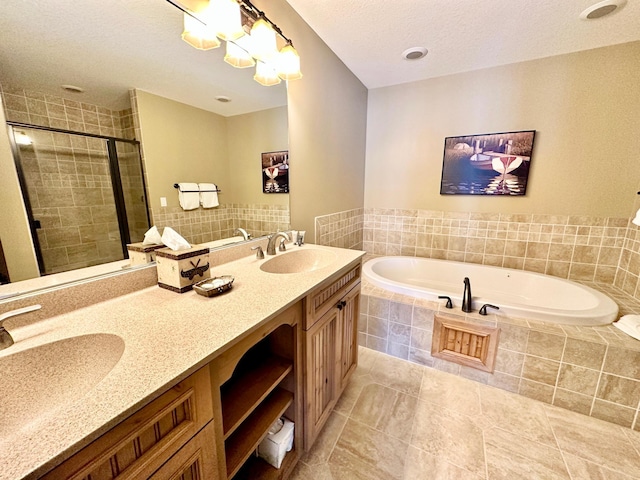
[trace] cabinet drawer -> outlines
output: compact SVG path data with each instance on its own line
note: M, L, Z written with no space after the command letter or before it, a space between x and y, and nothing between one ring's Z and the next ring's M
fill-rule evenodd
M149 480L216 480L219 478L215 445L215 435L213 422L211 422L162 466Z
M352 265L345 271L334 277L306 297L306 314L303 327L305 331L311 328L315 322L334 306L342 297L348 291L356 284L360 281L361 271L361 266L359 262L356 266Z
M76 480L146 479L213 418L209 368L207 365L170 389L148 405L132 415L43 477L47 480L71 479Z

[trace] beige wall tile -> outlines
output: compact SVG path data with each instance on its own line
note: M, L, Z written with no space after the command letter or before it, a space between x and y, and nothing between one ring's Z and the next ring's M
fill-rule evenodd
M576 393L572 391L565 390L561 388L557 388L553 400L553 405L586 415L590 415L591 408L593 401L593 397Z
M568 337L566 343L563 360L564 363L569 363L593 369L601 370L607 346L603 344L585 341Z
M626 427L631 427L636 413L634 409L629 408L616 404L596 399L592 409L591 416L600 419Z
M551 404L553 399L554 387L524 378L521 379L519 390L519 394L532 399L538 400L542 402Z
M608 350L604 364L603 371L609 373L631 378L636 380L640 380L640 351L634 351L618 347L610 346Z
M597 398L629 407L637 408L640 397L640 381L625 378L608 374L603 374L598 387Z
M550 385L555 385L557 379L560 363L556 361L526 355L525 358L523 368L523 378Z
M501 348L518 352L525 352L529 332L528 328L523 327L502 322L497 325L500 329L500 348Z
M563 363L560 368L557 387L561 388L593 397L595 394L600 374L597 370L588 369L583 367Z
M563 352L566 337L533 330L529 332L529 334L526 351L528 354L555 360L560 360Z

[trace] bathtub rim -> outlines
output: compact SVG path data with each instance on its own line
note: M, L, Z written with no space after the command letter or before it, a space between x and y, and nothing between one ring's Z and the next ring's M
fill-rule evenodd
M500 307L500 311L490 310L491 314L501 317L520 318L555 325L569 325L589 327L609 325L619 317L619 306L612 298L596 289L571 280L531 271L449 260L424 257L385 255L367 259L362 265L362 276L365 281L376 287L395 293L406 295L414 298L442 302L438 299L436 293L429 292L429 297L419 293L426 290L383 277L372 271L373 266L379 262L391 259L400 261L404 260L454 264L471 266L542 277L568 283L587 292L597 298L598 306L589 310L567 312L569 310L544 307L534 308L528 305L515 303L511 304L501 304L484 297L473 296L473 302L477 305L488 303L493 303ZM460 294L444 293L452 298L458 308L461 303L462 295L462 288ZM478 314L478 309L474 308L473 314Z

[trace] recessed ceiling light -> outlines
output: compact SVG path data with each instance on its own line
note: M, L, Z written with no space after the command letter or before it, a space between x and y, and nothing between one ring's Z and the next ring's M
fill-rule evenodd
M231 101L231 99L230 98L226 96L221 95L215 97L216 100L222 103L227 103Z
M80 87L73 85L63 85L60 87L66 91L73 93L83 93L84 91L84 89Z
M580 19L586 20L597 19L603 17L612 13L622 7L626 4L626 0L606 0L597 3L589 7L583 11L580 15Z
M428 52L427 48L421 47L412 47L402 52L402 57L406 60L417 60L422 58L426 56Z

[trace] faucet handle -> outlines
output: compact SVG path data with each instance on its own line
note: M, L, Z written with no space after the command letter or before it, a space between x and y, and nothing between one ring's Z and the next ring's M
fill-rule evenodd
M487 307L492 308L496 310L499 310L499 307L491 304L485 304L480 308L479 313L481 315L487 315Z
M285 240L286 239L282 238L279 245L279 251L286 251Z
M439 299L446 299L447 301L445 307L452 310L453 306L451 298L448 296L438 296Z
M256 250L256 259L263 259L265 258L264 253L261 246L259 244L258 246L252 247L251 246L251 250Z

